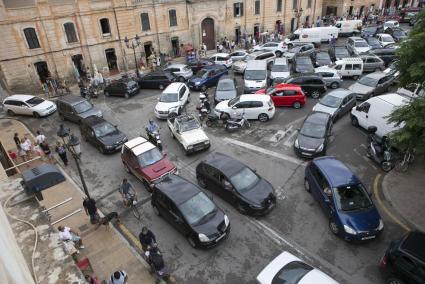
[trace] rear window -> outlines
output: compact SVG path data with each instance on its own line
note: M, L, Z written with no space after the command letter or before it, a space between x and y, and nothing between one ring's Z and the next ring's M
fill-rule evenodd
M302 262L298 261L293 261L284 266L273 278L271 283L274 284L296 284L300 282L303 277L313 269L312 267Z

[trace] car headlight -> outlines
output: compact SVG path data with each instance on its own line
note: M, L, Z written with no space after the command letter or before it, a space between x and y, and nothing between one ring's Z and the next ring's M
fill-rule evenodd
M111 149L115 146L105 146L106 149Z
M193 147L193 145L190 145L186 148L188 149L192 149Z
M211 240L204 234L200 233L199 235L198 233L198 237L201 242L208 242Z
M344 225L344 229L346 233L354 235L358 234L357 233L354 229L347 225Z
M324 148L324 144L321 144L316 150L316 152L321 152Z
M228 215L224 215L224 219L226 228L227 228L230 222L227 216Z
M198 81L194 83L196 84L194 85L198 85L202 82Z
M210 142L211 141L208 140L204 141L204 144L208 145Z
M297 148L299 148L299 142L297 138L294 143L294 146Z
M384 224L382 220L383 219L380 219L378 228L376 229L380 231L381 230L384 228Z

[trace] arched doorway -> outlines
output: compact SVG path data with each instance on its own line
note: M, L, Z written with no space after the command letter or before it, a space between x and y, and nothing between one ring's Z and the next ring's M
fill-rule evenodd
M211 18L206 18L202 21L201 26L201 30L202 42L206 45L207 49L208 50L215 49L215 39L214 20Z

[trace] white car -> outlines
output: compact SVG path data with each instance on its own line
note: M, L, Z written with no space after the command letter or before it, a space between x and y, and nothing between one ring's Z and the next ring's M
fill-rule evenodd
M235 61L244 60L249 53L247 51L243 50L236 50L231 53L230 52L230 57L231 57L233 64Z
M185 105L190 101L190 92L188 86L184 83L171 83L162 93L160 97L158 98L158 102L155 107L154 112L156 117L160 119L167 119L169 114L169 113L173 112L179 114L180 114Z
M19 114L20 115L26 115L33 116L37 118L47 116L55 112L57 108L55 103L47 100L42 99L42 98L30 95L13 95L4 99L3 103L4 109L7 113L7 114L11 116Z
M334 280L324 273L317 269L305 263L298 258L288 252L283 252L278 256L261 271L256 278L256 282L259 284L286 283L311 284L338 284L338 282Z
M279 57L283 55L283 53L287 51L288 49L287 45L283 42L268 42L261 45L258 45L254 46L253 51L274 51L277 57Z
M375 36L379 39L378 40L383 47L387 47L386 46L391 44L395 44L395 42L392 36L388 34L378 34Z
M189 79L193 76L193 72L191 68L184 64L171 64L167 66L166 67L164 70L172 73L176 77L178 81L183 82Z
M240 118L244 114L245 118L248 119L259 120L263 122L267 121L273 117L275 113L275 107L272 100L270 96L265 96L254 94L244 94L233 99L220 102L216 105L214 111L219 117L223 111L226 115L231 118Z
M283 57L284 58L276 58L271 68L270 77L271 79L275 79L280 78L285 79L289 77L290 76L290 72L287 58Z
M347 39L346 45L347 49L353 54L360 54L368 52L371 48L368 44L363 38L359 37L351 37Z
M399 22L397 21L392 20L390 21L386 21L383 25L383 27L384 31L389 28L392 28L399 27Z
M222 65L226 66L226 68L230 68L232 65L232 59L228 53L217 53L209 57L209 60L213 61L215 64Z

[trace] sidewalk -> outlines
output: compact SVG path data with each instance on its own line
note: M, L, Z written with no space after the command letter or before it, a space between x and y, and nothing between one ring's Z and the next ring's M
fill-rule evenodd
M114 271L119 270L125 270L129 277L129 283L154 283L154 280L148 270L147 265L144 261L110 223L110 226L102 226L95 230L95 226L90 224L89 219L86 215L82 206L82 202L84 197L82 192L74 182L62 171L67 180L42 191L44 199L38 203L45 208L49 208L70 198L71 200L49 211L50 222L52 223L72 213L74 214L57 223L52 226L55 231L54 235L57 237L57 227L61 225L70 227L80 235L84 243L85 249L80 250L80 254L77 255L78 261L88 258L94 273L101 280L107 280ZM16 131L22 138L26 133L34 140L34 138L26 126L17 120L7 119L0 119L0 141L5 151L11 150L15 150L16 146L13 140L13 135ZM33 162L19 167L20 171L30 169L42 163L41 159L38 159ZM49 137L48 140L50 145L54 144L55 137ZM49 235L47 236L40 232L40 238L54 238ZM20 174L13 175L8 179L16 179ZM37 273L49 273L49 271L37 271ZM74 161L69 156L71 164ZM44 252L40 252L42 258ZM16 163L20 162L19 157Z
M385 175L382 181L382 186L385 197L392 205L395 210L408 222L421 231L425 232L425 166L418 160L411 165L406 173L401 173L394 170L390 171L387 175ZM412 230L416 229L410 226Z

